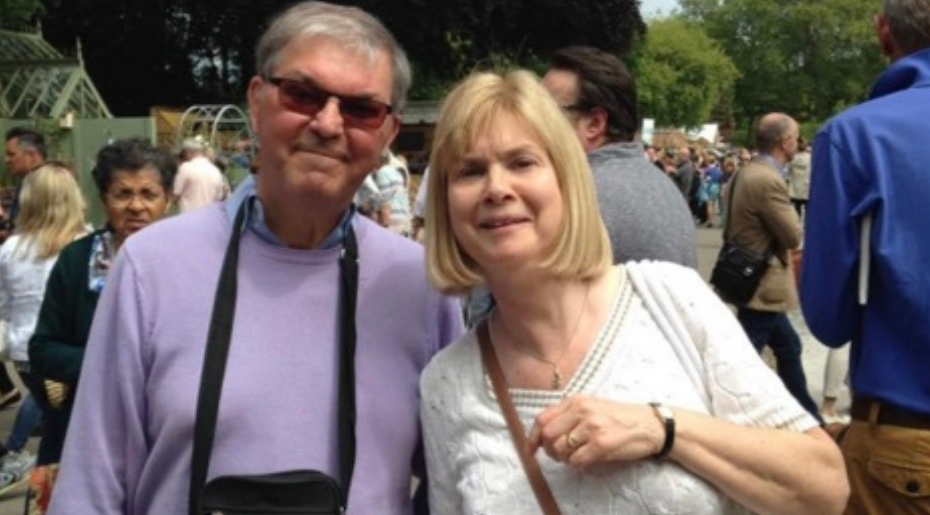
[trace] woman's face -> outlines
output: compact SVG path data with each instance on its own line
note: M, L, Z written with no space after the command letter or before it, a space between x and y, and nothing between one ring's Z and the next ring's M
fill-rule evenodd
M548 255L559 233L563 216L563 201L558 181L547 151L526 127L511 116L504 115L494 123L490 132L477 138L462 158L449 171L447 196L451 226L455 237L462 251L473 259L483 271L493 267L532 263Z
M114 173L107 191L101 196L109 224L114 228L116 240L121 243L129 236L162 217L170 206L169 197L162 185L160 173L152 167L146 167L136 171L119 170Z

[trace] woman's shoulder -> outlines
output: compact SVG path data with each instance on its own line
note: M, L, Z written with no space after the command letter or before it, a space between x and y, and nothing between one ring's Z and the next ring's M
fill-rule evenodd
M423 373L421 381L421 389L425 392L449 382L461 383L465 376L480 359L480 354L475 330L471 329L458 339L444 348L435 355L428 364Z
M59 256L59 261L71 259L75 258L77 256L82 256L87 254L97 236L105 232L104 228L93 232L85 233L79 236L63 248Z
M692 284L696 281L704 282L695 269L677 263L665 261L645 260L631 261L623 265L626 269L627 274L640 278L649 279L651 282L664 284L670 287Z

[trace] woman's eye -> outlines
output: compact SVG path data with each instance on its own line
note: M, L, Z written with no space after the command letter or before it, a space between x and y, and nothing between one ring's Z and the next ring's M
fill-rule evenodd
M523 168L527 168L535 165L537 160L527 157L521 158L515 160L513 164L514 167L519 169Z
M456 176L460 178L476 177L481 175L482 171L481 167L475 166L465 166L460 168Z

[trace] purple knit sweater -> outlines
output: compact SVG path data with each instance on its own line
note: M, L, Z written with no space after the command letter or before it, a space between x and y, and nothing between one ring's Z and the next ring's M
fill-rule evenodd
M231 227L222 203L156 224L130 239L124 246L100 302L91 333L51 514L186 515L196 399L214 293ZM299 250L273 246L246 230L241 246L236 317L209 477L232 474L258 474L312 467L338 477L337 402L339 250ZM411 459L418 442L419 374L438 349L463 333L458 302L431 291L425 279L422 247L360 218L355 221L360 257L357 357L357 455L349 512L356 514L409 514Z

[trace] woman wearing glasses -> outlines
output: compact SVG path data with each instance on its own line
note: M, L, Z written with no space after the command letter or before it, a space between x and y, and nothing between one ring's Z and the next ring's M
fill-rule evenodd
M65 389L45 393L48 407L39 455L39 465L59 463L90 327L100 293L104 287L110 264L126 239L162 217L171 205L169 193L176 169L176 162L172 156L140 139L129 139L114 142L100 150L92 173L106 214L107 222L104 228L74 242L64 249L51 273L35 332L29 344L29 353L34 373L39 378L64 383ZM52 470L42 469L33 482L40 508L47 506L50 481L40 480L54 475Z
M540 513L521 460L538 465L563 513L731 515L748 513L825 515L841 512L849 490L838 448L757 356L735 318L694 270L669 263L643 262L612 266L610 243L598 213L593 183L582 147L561 110L531 74L516 71L508 75L480 74L468 79L453 90L442 109L433 140L426 229L427 268L431 283L445 293L461 293L485 285L498 302L484 324L443 350L428 364L421 381L421 415L428 468L431 510L435 513L488 514ZM515 410L498 407L509 396Z

